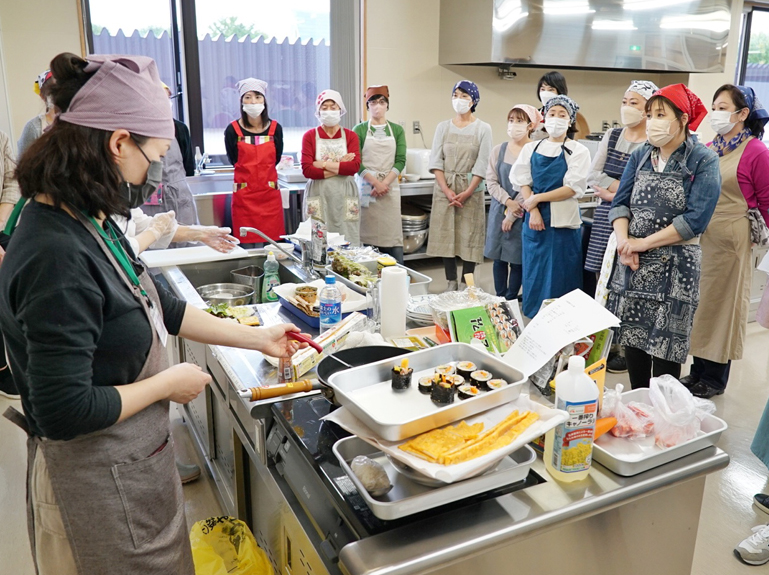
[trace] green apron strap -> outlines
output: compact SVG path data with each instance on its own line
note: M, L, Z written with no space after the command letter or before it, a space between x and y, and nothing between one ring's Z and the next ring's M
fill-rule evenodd
M25 205L27 201L25 198L21 198L16 204L10 216L4 229L4 233L9 236L11 236L16 226L21 212Z

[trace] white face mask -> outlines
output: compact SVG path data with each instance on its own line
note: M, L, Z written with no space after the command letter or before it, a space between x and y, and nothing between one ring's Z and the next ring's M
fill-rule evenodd
M472 105L471 101L460 98L452 98L452 105L456 113L460 114L464 114L470 111Z
M556 138L563 136L567 131L570 124L569 120L564 118L549 117L545 119L545 128L549 136Z
M261 115L264 109L264 104L257 103L255 104L243 104L242 108L245 113L251 118L256 119Z
M557 94L556 93L544 90L539 91L539 97L541 102L543 106L546 105L549 100L557 96Z
M725 110L723 111L712 111L710 115L710 123L713 130L718 134L723 136L729 133L735 126L738 122L729 122L733 114L737 114L739 112L730 112Z
M320 120L323 125L327 127L334 127L340 123L341 115L341 110L321 110L320 113Z
M644 113L640 110L631 106L622 106L620 110L621 124L627 127L634 127L641 123L644 117Z
M657 119L652 119L647 121L647 139L652 146L661 147L670 142L677 134L678 130L671 135L670 130L673 120Z
M524 138L528 135L528 125L526 124L514 122L508 122L507 134L512 140L516 141L520 140Z

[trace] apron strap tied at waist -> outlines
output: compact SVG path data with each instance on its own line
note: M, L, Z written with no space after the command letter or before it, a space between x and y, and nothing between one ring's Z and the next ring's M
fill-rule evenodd
M26 417L14 407L10 405L3 414L5 418L16 425L20 428L29 436L30 434L29 426Z

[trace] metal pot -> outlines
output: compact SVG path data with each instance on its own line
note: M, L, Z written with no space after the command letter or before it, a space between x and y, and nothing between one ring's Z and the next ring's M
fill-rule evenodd
M255 291L251 287L240 284L232 283L218 283L216 284L210 284L198 287L197 291L200 295L202 299L212 306L224 303L230 306L237 306L250 304Z
M264 273L263 269L261 267L254 265L251 265L231 271L231 276L234 283L240 284L248 286L254 290L254 294L250 303L256 304L261 303L261 286Z

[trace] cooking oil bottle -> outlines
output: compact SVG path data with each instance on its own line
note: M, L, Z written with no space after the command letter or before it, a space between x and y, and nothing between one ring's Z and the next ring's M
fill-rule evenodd
M593 443L598 407L598 389L595 383L585 372L585 359L579 356L573 356L569 358L568 369L556 376L556 408L565 411L569 414L569 419L546 434L545 441L544 461L548 472L554 479L564 482L571 482L586 478L589 472L592 458Z

